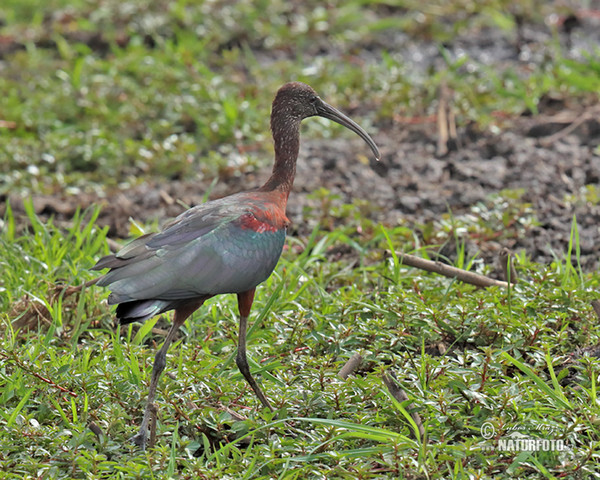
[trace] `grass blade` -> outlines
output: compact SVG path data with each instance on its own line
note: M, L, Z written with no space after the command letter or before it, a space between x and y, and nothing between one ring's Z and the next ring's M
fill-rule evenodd
M546 381L542 379L528 366L516 359L506 352L502 352L501 355L507 360L519 369L537 385L539 389L543 391L546 395L563 409L568 410L572 410L572 407L562 392L560 385L556 384L554 389L549 386Z

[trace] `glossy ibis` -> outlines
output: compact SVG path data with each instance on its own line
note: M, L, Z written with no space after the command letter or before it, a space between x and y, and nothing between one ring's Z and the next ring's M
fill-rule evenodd
M173 323L154 361L147 402L139 433L131 439L135 443L145 449L152 404L155 398L158 380L165 366L167 351L179 328L189 316L208 299L216 295L230 293L237 294L240 317L238 347L236 358L237 366L263 405L273 410L250 371L246 355L246 329L256 287L270 276L276 265L282 251L289 222L285 213L287 201L294 179L299 148L300 122L307 117L320 116L341 124L363 138L378 159L379 151L370 136L355 122L322 100L310 86L293 81L282 86L277 93L272 106L271 127L275 149L275 161L272 174L265 184L256 190L234 194L193 207L165 225L160 232L146 234L134 240L114 255L107 256L98 261L93 269L111 268L97 283L112 290L108 300L109 304L117 304L116 315L122 324L143 320L174 309Z

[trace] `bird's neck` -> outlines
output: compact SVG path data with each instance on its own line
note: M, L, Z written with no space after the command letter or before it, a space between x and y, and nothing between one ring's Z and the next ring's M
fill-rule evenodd
M272 120L271 127L273 135L275 152L275 161L271 177L267 181L259 190L270 191L277 190L285 193L289 196L295 176L296 170L296 166L299 150L299 143L300 121L288 117L281 122L276 115Z

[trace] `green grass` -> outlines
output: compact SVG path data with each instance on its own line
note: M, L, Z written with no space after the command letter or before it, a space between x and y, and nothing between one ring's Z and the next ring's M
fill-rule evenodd
M455 265L485 272L489 269L467 247L468 243L526 235L537 222L532 206L521 201L522 192L503 191L461 215L448 214L419 228L420 236L405 226L376 225L363 215L374 207L363 201L343 206L326 189L312 193L317 207L303 212L316 227L308 238L292 238L275 272L257 291L248 338L250 362L279 417L263 410L234 364L238 309L232 295L209 301L182 329L182 338L171 347L158 395L159 417L157 447L143 454L127 442L141 420L154 354L164 337L152 329L166 327L164 319L115 329L105 290L93 286L71 295L55 285L79 285L94 277L89 268L107 251L105 230L95 227L98 209L78 212L69 223L40 220L26 201L26 218L19 223L9 206L0 231L0 322L4 338L0 353L0 478L253 478L571 478L597 475L600 417L597 398L598 358L588 354L567 362L573 353L597 345L600 330L590 302L596 298L600 275L581 270L578 227L574 217L569 248L548 265L536 264L517 251L519 283L509 289L480 289L403 266L396 251L432 256L447 243L456 247ZM464 57L453 61L441 45L451 38L494 25L515 36L515 25L504 1L404 2L269 2L267 17L262 2L155 2L5 0L0 7L1 33L23 47L5 56L0 79L0 159L0 193L77 192L136 184L152 177L202 179L240 173L271 161L267 108L277 87L291 78L310 82L330 102L344 109L362 106L355 116L361 124L393 122L394 117L431 115L442 82L452 89L459 121L491 129L515 115L534 111L545 94L583 101L598 101L598 55L575 61L566 57L556 41L547 46L547 62L519 72L492 69ZM380 49L366 62L360 53L396 30L437 45L444 61L428 72L413 72L398 52ZM563 441L568 451L498 451L498 442L516 431L529 437ZM389 396L381 374L394 374L411 401L401 404ZM520 2L527 20L541 23L548 12L547 2ZM359 370L344 382L336 374L356 351L365 358ZM334 135L317 122L304 126L311 137ZM410 413L418 412L426 435L418 439ZM102 33L102 45L91 48L84 33ZM491 422L497 436L485 439L481 427ZM590 188L578 201L597 201L597 192ZM233 422L226 407L248 418ZM335 53L318 56L320 47Z
M584 356L563 369L563 362L577 349L594 346L600 331L590 303L599 282L598 274L569 273L573 263L568 257L544 267L522 259L518 269L521 282L510 289L479 289L402 266L396 257L385 257L386 247L409 252L414 241L405 228L364 228L363 238L357 239L355 225L328 231L317 228L307 240L293 239L272 277L258 291L248 341L251 364L278 413L278 420L262 409L235 366L236 307L233 295L210 301L185 325L183 339L170 349L167 371L159 387L158 446L143 454L126 442L140 420L154 353L163 338L151 331L154 322L113 329L103 289L91 287L76 295L51 296L55 282L78 284L92 277L87 269L102 252L105 232L92 227L98 211L81 213L68 230L40 222L29 210L30 232L18 236L9 213L1 239L1 265L15 270L3 281L2 316L5 339L0 355L1 412L0 459L5 478L170 478L228 478L363 478L501 476L571 475L594 471L599 437L596 383L600 368L597 358ZM560 440L570 449L564 452L499 452L493 449L497 441L483 439L480 428L491 421L501 438L516 430L529 437ZM382 372L395 373L412 403L401 405L391 398L382 381ZM359 370L345 382L337 377L340 367L357 351L366 359ZM425 423L425 438L417 440L405 409L415 409ZM45 313L32 316L10 309L25 295ZM334 256L341 246L355 252L360 261L352 266ZM224 405L249 418L235 423L224 409ZM11 327L25 316L29 330ZM469 215L454 220L468 230ZM103 432L96 436L88 426L93 422ZM562 383L569 371L575 381ZM236 436L251 443L231 442Z
M544 96L597 99L600 89L598 51L579 61L564 56L558 41L546 45L547 59L521 71L485 66L465 56L452 60L442 43L499 24L510 40L516 35L510 11L538 24L557 8L542 1L522 2L516 12L512 2L438 1L421 10L419 2L400 2L390 15L385 2L369 1L334 2L326 8L319 2L269 2L267 18L259 2L240 1L222 9L218 3L188 1L166 2L98 0L94 2L7 1L0 7L3 36L23 49L11 53L0 78L0 119L11 127L0 128L0 156L9 160L0 164L0 194L18 190L51 192L69 187L70 191L86 190L99 183L103 185L134 184L150 175L173 178L213 177L223 172L242 170L269 162L268 107L275 89L290 78L307 81L336 106L363 105L361 123L433 114L441 83L454 90L453 102L459 123L475 123L486 129L504 123L506 118L529 111L536 113L539 100ZM385 36L401 31L419 41L437 44L443 61L420 73L403 53L384 43ZM305 126L313 135L328 134L318 124ZM359 53L374 46L376 50L367 60ZM314 56L321 47L326 54Z

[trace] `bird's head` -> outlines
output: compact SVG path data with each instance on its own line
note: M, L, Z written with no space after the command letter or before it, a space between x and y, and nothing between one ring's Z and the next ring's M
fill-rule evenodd
M285 84L279 89L273 102L271 120L271 127L274 134L283 127L287 125L298 125L304 119L313 116L320 116L333 121L349 129L357 134L364 140L374 153L376 160L380 158L379 150L374 142L365 130L348 117L335 108L323 101L310 86L300 82L291 82Z

